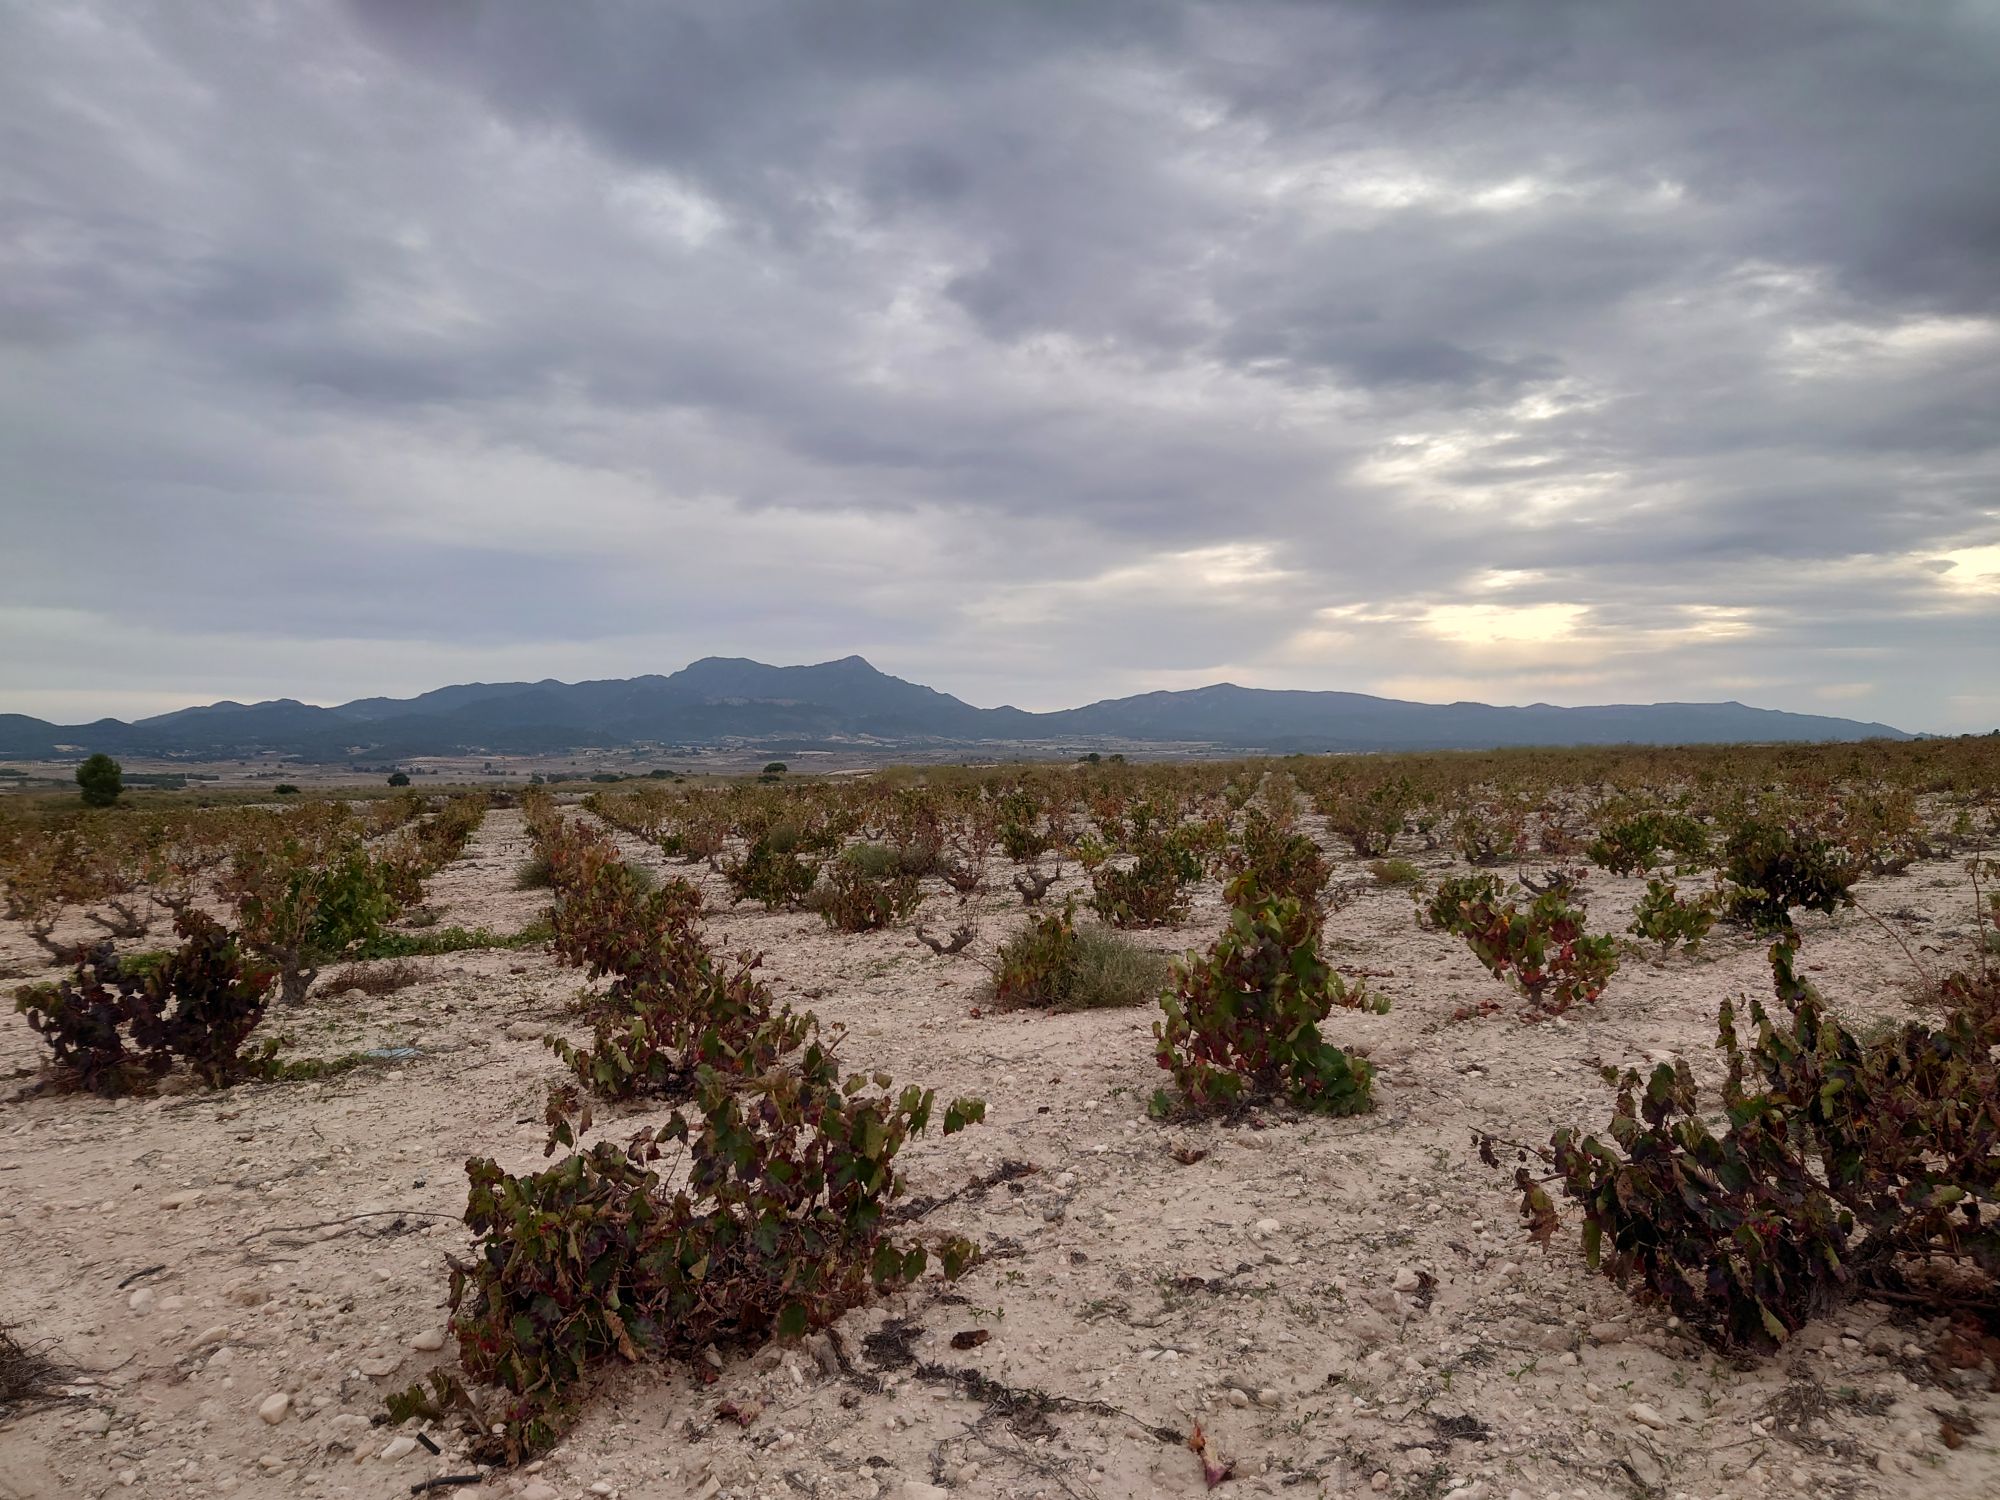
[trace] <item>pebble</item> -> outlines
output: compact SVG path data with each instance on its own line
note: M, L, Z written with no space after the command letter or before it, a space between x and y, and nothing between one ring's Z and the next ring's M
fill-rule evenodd
M283 1421L290 1407L291 1401L290 1395L283 1392L279 1392L266 1397L258 1407L258 1415L265 1423L275 1425Z
M519 1491L519 1500L558 1500L558 1492L554 1485L545 1480L533 1479Z
M363 1358L357 1361L357 1367L363 1375L372 1378L380 1378L390 1375L402 1364L404 1356L398 1352L390 1352L379 1355Z
M128 1300L128 1306L133 1313L143 1315L152 1311L157 1300L157 1294L150 1288L142 1287L132 1292Z
M445 1343L445 1333L441 1330L433 1328L421 1331L410 1339L410 1345L414 1350L429 1352L440 1350Z
M229 1338L231 1331L227 1325L214 1325L201 1333L193 1342L191 1347L198 1351L224 1342Z
M1629 1408L1628 1416L1633 1422L1650 1429L1664 1431L1669 1425L1659 1412L1650 1405L1643 1403L1637 1403Z
M380 1454L382 1460L391 1462L399 1460L415 1450L417 1446L416 1438L407 1434L401 1434L391 1439Z
M1276 1408L1282 1404L1282 1394L1274 1388L1267 1387L1259 1390L1256 1395L1257 1404L1267 1408Z
M111 1419L109 1413L100 1410L87 1413L77 1424L77 1430L89 1436L101 1436L109 1430Z
M1391 1477L1386 1470L1377 1470L1370 1478L1370 1488L1377 1493L1386 1493L1390 1487Z
M1635 1444L1630 1449L1627 1456L1628 1465L1641 1484L1649 1491L1658 1489L1665 1479L1665 1469L1658 1457L1642 1444Z
M1260 1238L1271 1236L1280 1233L1282 1229L1281 1222L1273 1218L1259 1219L1255 1225L1253 1231L1254 1236Z
M1406 1266L1397 1270L1392 1287L1398 1292L1409 1293L1419 1290L1422 1284L1420 1273L1414 1268Z
M1228 1393L1227 1398L1230 1405L1239 1409L1248 1407L1251 1403L1251 1398L1247 1393L1239 1389L1231 1388Z
M917 1480L906 1480L897 1492L898 1500L949 1500L949 1491L941 1486Z

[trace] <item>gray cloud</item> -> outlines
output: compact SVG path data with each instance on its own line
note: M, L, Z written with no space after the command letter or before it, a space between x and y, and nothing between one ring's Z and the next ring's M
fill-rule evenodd
M1640 3L755 3L77 4L0 16L0 605L2 706L69 716L224 694L336 698L469 676L622 675L721 650L803 661L851 652L978 700L1050 707L1097 694L1213 680L1548 701L1720 696L1953 729L2000 721L1982 666L1999 642L2000 388L2000 188L1983 159L2000 132L2000 19L1985 5Z

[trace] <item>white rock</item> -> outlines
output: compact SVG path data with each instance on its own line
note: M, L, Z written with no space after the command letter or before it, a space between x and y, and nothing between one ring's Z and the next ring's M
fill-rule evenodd
M357 1367L363 1375L372 1378L381 1378L392 1374L403 1362L404 1356L399 1352L391 1352L365 1357L357 1361Z
M128 1306L133 1313L143 1315L152 1312L158 1297L151 1288L142 1287L132 1292L128 1300Z
M1420 1289L1422 1282L1419 1272L1414 1268L1406 1266L1398 1269L1393 1282L1394 1291L1405 1293L1411 1293Z
M1655 1430L1666 1430L1669 1424L1656 1409L1645 1403L1636 1403L1627 1410L1629 1419L1642 1426Z
M1256 1395L1257 1404L1267 1408L1276 1408L1282 1404L1282 1395L1277 1389L1267 1387L1259 1390Z
M546 1480L533 1479L519 1491L519 1500L558 1500L558 1492L554 1486Z
M279 1392L266 1397L258 1408L258 1415L265 1423L275 1425L283 1421L290 1407L291 1399L290 1394Z
M906 1480L897 1492L898 1500L949 1500L950 1492L943 1487L926 1482L914 1480Z
M100 1410L87 1413L77 1424L77 1430L87 1435L100 1436L107 1432L111 1424L110 1413Z
M338 1413L329 1422L330 1435L328 1440L332 1445L344 1448L354 1448L371 1430L372 1425L368 1417L353 1413Z
M159 1202L160 1209L171 1211L177 1210L197 1204L203 1199L203 1193L199 1190L184 1190L163 1197Z
M433 1328L421 1331L410 1339L410 1345L414 1350L429 1352L440 1350L445 1343L445 1333L441 1330Z
M1282 1227L1281 1222L1273 1218L1265 1218L1258 1220L1254 1227L1253 1233L1256 1237L1261 1238L1281 1233Z
M380 1456L382 1460L391 1462L399 1460L415 1450L417 1443L413 1435L401 1434L391 1439L381 1452Z
M199 1350L223 1343L230 1335L231 1329L226 1325L215 1325L204 1331L193 1341L192 1349Z

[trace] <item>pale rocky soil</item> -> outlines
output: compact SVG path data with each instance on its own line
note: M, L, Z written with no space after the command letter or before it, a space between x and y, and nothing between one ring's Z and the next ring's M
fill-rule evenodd
M1327 924L1335 958L1395 1000L1388 1016L1336 1013L1329 1034L1369 1048L1380 1070L1376 1113L1340 1122L1266 1114L1262 1127L1153 1124L1143 1104L1158 1082L1147 1011L971 1016L985 972L972 960L934 958L903 931L854 938L827 932L814 916L718 906L705 921L719 948L761 947L779 993L848 1028L847 1063L990 1101L986 1125L905 1151L912 1191L941 1195L1012 1160L1036 1170L934 1212L923 1227L972 1235L989 1253L955 1288L936 1282L848 1314L831 1341L724 1356L712 1385L670 1366L610 1371L574 1431L536 1470L445 1493L514 1497L1185 1496L1204 1492L1199 1460L1148 1429L1201 1427L1235 1472L1225 1496L1988 1496L2000 1494L2000 1404L1982 1371L1942 1386L1927 1362L1939 1328L1876 1304L1857 1305L1764 1362L1732 1366L1583 1269L1571 1226L1547 1255L1524 1244L1506 1176L1481 1167L1468 1142L1475 1125L1538 1141L1562 1120L1601 1126L1610 1106L1596 1069L1681 1053L1711 1086L1716 1001L1768 988L1762 945L1723 934L1700 959L1628 960L1598 1007L1563 1024L1445 1023L1455 1006L1502 993L1456 940L1416 930L1406 893L1367 888ZM0 1108L0 1315L89 1371L79 1402L0 1425L0 1496L391 1497L468 1466L445 1433L441 1457L371 1421L385 1395L443 1361L445 1252L465 1252L463 1159L488 1152L515 1170L541 1166L543 1092L558 1068L537 1040L584 981L540 949L423 959L427 982L377 1001L327 979L286 1027L303 1053L414 1046L415 1057L325 1081L121 1102L46 1096ZM1805 923L1808 972L1851 1019L1904 1015L1912 961L1863 915ZM527 846L516 813L497 811L430 891L443 922L513 930L536 915L545 898L511 888ZM1860 891L1931 967L1964 962L1973 935L1969 885L1955 862L1937 861ZM1059 1410L981 1400L936 1376L938 1365L1066 1399ZM1643 883L1591 875L1593 926L1621 930ZM1208 942L1224 914L1211 886L1183 929L1143 937L1166 952ZM982 956L1021 919L996 861L997 894L977 905ZM39 1040L10 1014L0 1018L0 1069L27 1081ZM914 1320L913 1363L868 1338L893 1318ZM1939 1414L1961 1410L1983 1429L1952 1452L1939 1439ZM40 955L5 929L0 971L40 972ZM940 890L923 913L933 930L952 925L954 900ZM763 1410L747 1428L716 1418L722 1400ZM636 1109L606 1123L615 1132L664 1114ZM950 1336L975 1328L991 1340L960 1353Z

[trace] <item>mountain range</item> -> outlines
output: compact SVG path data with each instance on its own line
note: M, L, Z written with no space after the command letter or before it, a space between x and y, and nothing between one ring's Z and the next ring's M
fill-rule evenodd
M248 705L225 701L138 720L62 726L22 715L0 715L0 758L54 758L93 751L201 759L279 753L322 763L463 753L544 754L575 749L747 742L792 748L860 743L943 746L1026 741L1071 744L1116 741L1278 752L1477 748L1530 745L1838 741L1911 736L1888 725L1754 708L1736 702L1500 707L1478 703L1426 704L1345 692L1261 690L1222 683L1192 690L1155 692L1051 712L974 707L951 695L880 672L858 655L816 665L777 667L737 658L708 657L671 674L573 683L554 681L451 685L407 699L368 698L328 708L282 698Z

